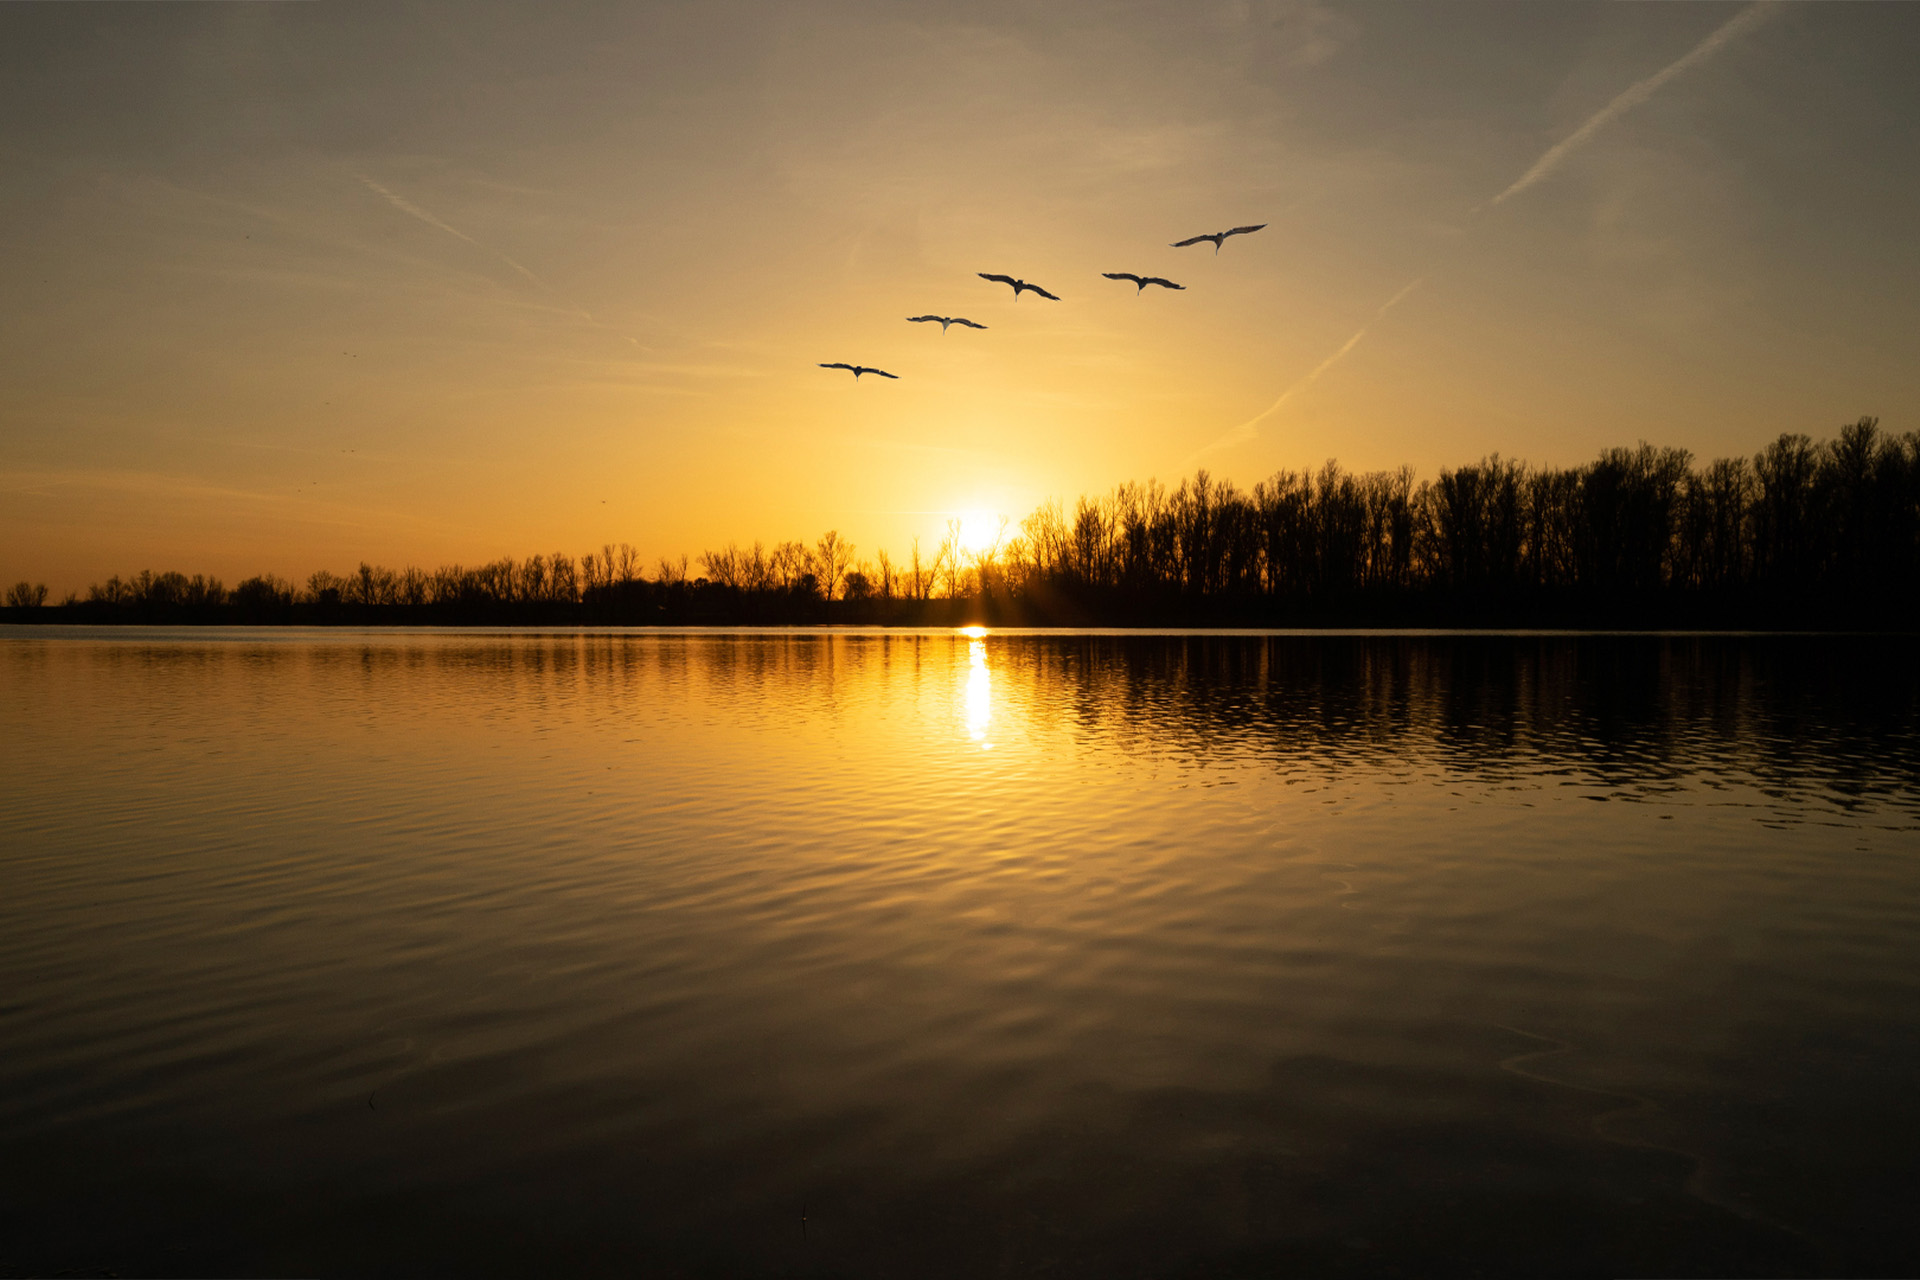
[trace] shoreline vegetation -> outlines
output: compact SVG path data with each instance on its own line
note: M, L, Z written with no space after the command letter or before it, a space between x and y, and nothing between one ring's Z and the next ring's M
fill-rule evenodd
M957 520L934 546L862 556L833 530L813 541L727 546L646 566L630 544L427 570L360 564L353 573L314 572L302 586L262 574L229 588L213 577L146 570L49 604L45 587L24 581L8 589L0 621L15 623L218 625L858 625L1672 627L1913 630L1920 621L1920 431L1891 436L1865 416L1826 441L1786 433L1753 456L1695 465L1689 451L1640 443L1570 468L1539 467L1494 456L1417 481L1411 468L1353 474L1330 461L1317 471L1281 471L1245 491L1202 471L1170 490L1156 481L1123 484L1105 496L1044 504L1017 525L1005 519L992 546L965 547Z

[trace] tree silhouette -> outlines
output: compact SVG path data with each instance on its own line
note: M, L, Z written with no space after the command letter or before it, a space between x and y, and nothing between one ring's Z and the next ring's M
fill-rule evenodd
M316 569L300 588L262 574L228 592L216 577L147 570L89 585L83 598L46 609L46 587L18 582L5 597L12 621L573 623L766 622L850 621L925 624L984 617L1014 621L1294 624L1912 626L1920 622L1920 433L1890 435L1864 416L1826 442L1787 432L1752 455L1696 464L1686 451L1641 443L1572 467L1540 467L1491 455L1418 482L1410 468L1353 474L1331 461L1316 470L1281 470L1245 490L1202 471L1170 488L1151 480L1039 506L1016 525L1003 520L990 546L965 548L960 521L951 519L931 559L915 537L902 563L882 549L866 564L835 529L815 540L707 549L692 580L687 555L660 556L654 578L643 577L633 545L608 543L577 558L563 552L399 572L364 561L347 577Z
M842 539L836 530L829 530L820 537L817 543L814 564L816 575L824 591L826 601L830 604L833 600L839 583L852 559L853 546Z

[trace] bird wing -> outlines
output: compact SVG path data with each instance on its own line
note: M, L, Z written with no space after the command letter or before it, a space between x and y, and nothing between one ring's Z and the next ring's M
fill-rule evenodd
M1142 285L1152 284L1175 290L1185 290L1183 286L1161 277L1146 277L1141 281Z
M964 318L954 317L951 322L960 324L964 326L976 329L984 330L989 327Z
M842 362L837 362L833 363L822 363L819 367L834 369L839 369L854 370L855 366Z
M1011 286L1016 284L1015 278L1002 274L976 273L982 278L990 281L1004 283Z
M1254 232L1264 228L1267 224L1256 224L1254 225L1242 226L1233 228L1222 235L1229 236Z
M1187 247L1205 241L1210 241L1214 239L1214 236L1210 234L1203 234L1194 236L1179 242L1175 242L1169 247Z
M1061 300L1055 295L1041 287L1029 284L1025 287L1030 291L1033 291L1045 298L1052 300Z
M944 322L945 318L933 315L924 315L920 316L907 318L908 322Z
M1102 272L1103 277L1114 280L1122 280L1139 283L1143 283L1143 278L1132 273L1120 272L1121 273Z
M883 370L875 368L867 368L865 372L872 373L884 377L897 380L897 376Z

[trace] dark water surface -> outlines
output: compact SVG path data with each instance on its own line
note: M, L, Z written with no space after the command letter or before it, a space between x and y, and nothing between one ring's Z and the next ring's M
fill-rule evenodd
M1920 683L1911 640L1702 637L212 632L9 630L0 639L0 1272L165 1273L613 1273L646 1275L1913 1274L1920 1263L1920 900Z

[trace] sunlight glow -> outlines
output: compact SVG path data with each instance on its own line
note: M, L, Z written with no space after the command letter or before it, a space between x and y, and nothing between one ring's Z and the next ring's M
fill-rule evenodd
M1003 537L1003 519L998 513L982 510L971 510L961 516L960 539L961 550L971 555L979 555L992 550Z
M972 740L979 743L982 750L992 750L993 744L985 740L991 719L991 679L987 664L986 649L984 642L985 628L976 626L963 629L963 633L973 637L969 644L969 672L965 694L965 713L968 734Z

